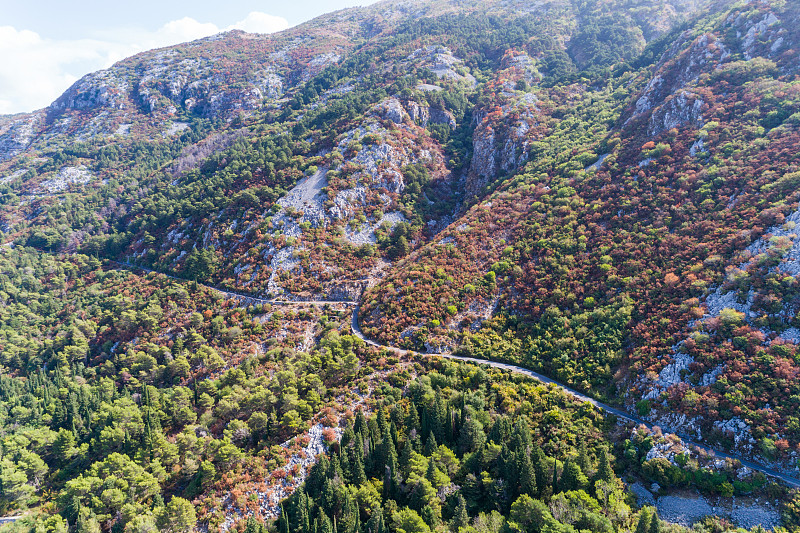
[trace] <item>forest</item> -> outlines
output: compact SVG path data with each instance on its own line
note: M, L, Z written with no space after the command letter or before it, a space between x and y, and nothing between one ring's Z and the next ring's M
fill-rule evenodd
M798 477L800 446L800 243L797 239L800 198L800 6L785 1L559 0L553 2L414 0L343 10L269 36L232 32L133 56L80 80L46 110L0 118L0 513L0 532L478 533L800 531L800 492L763 472ZM487 365L437 356L510 363L536 372L648 422L638 426L550 385ZM683 497L708 503L708 516L678 517L665 503ZM714 450L760 464L753 469Z

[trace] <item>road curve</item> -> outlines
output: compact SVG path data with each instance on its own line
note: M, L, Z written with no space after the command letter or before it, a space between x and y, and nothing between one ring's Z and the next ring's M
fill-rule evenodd
M656 425L619 408L614 407L590 397L566 385L544 375L523 367L501 362L454 355L450 353L423 353L380 344L365 336L360 327L358 319L360 304L354 301L319 300L297 301L259 298L222 289L212 286L199 283L197 284L231 298L238 299L248 303L278 305L311 305L318 306L338 304L354 306L351 321L351 328L355 336L370 346L384 349L402 355L436 356L448 359L488 366L525 375L547 384L552 384L581 401L589 403L597 408L621 418L653 429ZM722 451L694 441L688 435L663 426L658 426L664 431L678 435L685 443L708 452L718 457L732 459L751 469L780 480L790 486L800 488L800 479L780 472L733 453ZM109 260L109 262L120 266L128 270L138 270L160 274L174 280L186 282L186 279L174 276L135 265Z
M342 305L357 305L357 301L347 300L287 300L263 298L227 290L198 282L197 285L221 294L229 298L235 299L253 304L288 305L309 305L316 306L333 305L337 304ZM145 267L117 261L106 259L110 263L120 266L122 269L130 271L138 270L148 273L152 273L164 276L169 279L182 282L190 282L193 280L189 280Z
M379 344L365 336L359 327L358 316L360 306L356 305L352 314L351 327L354 334L368 345L388 350L403 355L439 356L443 358L482 365L487 365L499 369L526 375L546 384L552 384L581 401L590 403L597 408L621 418L635 423L644 425L651 429L656 425L651 422L640 418L628 412L601 402L544 375L523 367L501 362L454 355L450 353L422 353ZM663 431L676 434L687 444L704 450L718 457L737 460L744 466L780 480L791 486L800 488L800 479L793 477L757 463L733 453L724 452L694 441L687 435L663 426L659 426Z

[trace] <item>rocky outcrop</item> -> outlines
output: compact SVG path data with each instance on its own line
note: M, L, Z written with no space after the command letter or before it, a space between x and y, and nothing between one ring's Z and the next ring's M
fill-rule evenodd
M452 52L449 48L438 45L433 46L428 46L416 50L406 58L408 63L412 63L417 67L426 67L440 79L446 79L464 81L473 86L476 82L475 78L467 72L466 68L462 60L454 56Z
M693 93L686 91L682 91L677 94L667 99L665 103L654 110L649 118L647 131L649 136L653 137L664 131L689 125L695 127L701 127L703 122L702 118L703 100Z
M120 67L117 66L86 75L75 83L50 106L51 111L80 110L85 110L103 107L120 110L125 109L130 89L130 85L125 74Z
M427 127L431 124L446 124L452 129L456 129L457 123L455 117L450 111L445 110L435 107L431 107L419 104L412 100L405 102L405 108L411 120L423 127Z
M538 136L539 119L536 95L524 92L521 96L515 95L512 101L500 108L500 114L493 117L485 114L480 120L473 134L473 152L466 185L468 196L478 194L482 188L503 174L511 174L528 160L530 142Z
M3 122L0 122L0 162L6 161L27 149L42 126L43 122L43 117L41 113L36 113L18 117L10 117Z
M747 60L757 57L773 58L792 48L794 40L785 26L784 22L773 12L752 11L735 13L728 16L726 22L735 32L737 45L743 56ZM798 20L789 22L789 27L797 27Z
M723 43L710 34L703 34L692 41L687 48L686 43L687 36L677 41L670 50L665 53L654 76L649 82L638 99L626 124L639 118L648 117L648 135L653 136L666 130L688 124L697 125L701 122L701 110L703 103L698 96L682 90L698 79L702 73L710 70L730 56L730 52Z
M393 122L398 125L403 123L407 115L400 101L395 98L389 98L379 104L376 108L376 112L384 118Z

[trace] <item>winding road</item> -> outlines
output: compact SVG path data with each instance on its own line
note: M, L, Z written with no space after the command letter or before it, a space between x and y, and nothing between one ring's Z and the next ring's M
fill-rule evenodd
M552 384L581 401L590 403L597 408L618 417L635 423L644 425L651 429L657 425L620 409L599 401L546 376L526 368L501 362L454 355L450 353L422 353L379 344L366 337L361 330L358 321L359 306L357 303L352 315L351 327L355 335L369 345L379 348L383 348L402 355L413 355L436 356L454 360L488 366L528 376L546 384ZM676 434L687 444L706 451L717 457L732 459L738 461L744 466L778 479L791 486L800 488L800 479L780 472L747 459L734 453L727 453L697 442L693 440L687 435L663 426L659 426L664 432Z
M351 328L355 336L370 346L383 349L401 355L411 355L434 356L481 365L486 365L503 370L525 375L546 384L552 384L581 401L589 403L595 407L608 413L637 424L641 424L651 429L657 425L623 410L601 402L544 375L523 367L501 362L454 355L450 353L423 353L380 344L363 335L358 319L360 304L356 301L316 300L284 300L259 298L198 283L204 287L229 297L253 304L288 305L308 305L319 306L340 304L338 305L354 306L351 321ZM686 434L663 426L659 426L663 431L676 434L687 444L706 451L717 457L737 460L744 466L782 481L789 486L800 488L800 478L791 476L745 458L734 453L724 452L693 440ZM109 262L120 266L128 270L138 270L160 274L178 281L188 281L183 278L176 277L139 266L109 260Z

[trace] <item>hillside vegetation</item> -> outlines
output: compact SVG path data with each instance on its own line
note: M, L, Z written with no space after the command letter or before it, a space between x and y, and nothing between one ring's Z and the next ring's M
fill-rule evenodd
M0 512L27 516L0 529L11 531L108 531L453 532L688 531L687 525L665 523L647 503L678 489L700 490L707 498L760 497L773 524L800 529L800 496L759 473L685 445L671 430L800 478L800 240L800 6L791 1L609 0L500 1L387 0L368 7L339 11L272 36L233 32L137 55L83 78L46 109L0 120ZM550 387L494 370L427 357L438 352L508 362L535 370L665 428L632 427ZM693 532L734 531L735 513L695 523Z

